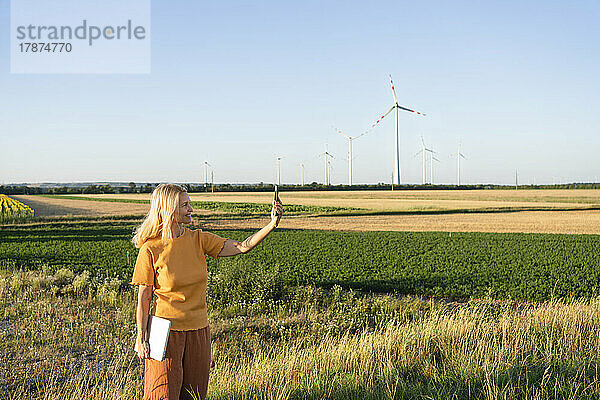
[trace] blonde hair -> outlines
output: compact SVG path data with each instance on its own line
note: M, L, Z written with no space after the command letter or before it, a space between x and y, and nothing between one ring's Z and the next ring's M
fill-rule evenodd
M146 240L153 238L161 237L165 245L168 239L173 239L172 229L175 214L179 205L179 194L183 192L187 192L187 190L181 186L174 184L160 184L153 190L151 198L150 209L145 219L142 223L136 230L132 241L138 249L141 247Z

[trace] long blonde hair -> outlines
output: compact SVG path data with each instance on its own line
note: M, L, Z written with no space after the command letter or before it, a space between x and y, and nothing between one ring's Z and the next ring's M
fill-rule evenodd
M166 243L168 239L173 239L172 229L175 213L179 205L179 194L183 192L187 192L184 187L174 184L159 184L152 193L150 209L145 219L142 223L136 230L132 241L138 249L141 247L146 240L153 238L161 237L163 242Z

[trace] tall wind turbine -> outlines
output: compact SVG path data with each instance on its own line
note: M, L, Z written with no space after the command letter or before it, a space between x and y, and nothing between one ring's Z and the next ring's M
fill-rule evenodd
M349 185L352 186L352 141L366 134L368 132L367 131L357 136L353 137L351 137L342 132L341 130L334 127L332 128L334 129L348 140L348 157L349 179Z
M329 157L333 158L333 155L328 152L328 144L326 141L325 148L325 153L321 153L317 156L323 156L325 161L325 183L326 185L330 185L330 181L329 166L330 166Z
M452 156L456 156L457 158L457 186L460 186L460 160L461 158L466 159L466 158L461 152L461 142L459 142L458 149L457 153L454 153L450 155Z
M401 168L400 164L399 143L399 110L407 111L416 114L425 116L425 114L405 107L399 105L398 102L391 74L390 76L390 80L394 103L387 112L383 115L372 125L370 129L374 128L379 122L393 110L395 110L395 143L394 150L395 162L394 171L396 175L396 184L400 185L401 181Z
M207 188L208 184L208 168L209 166L212 167L211 163L210 165L205 159L204 164L204 187Z
M415 154L415 157L420 154L422 154L422 183L425 184L427 183L426 167L427 159L427 154L428 152L432 154L434 153L434 151L426 147L424 141L423 136L421 136L421 150ZM432 179L433 181L433 176Z
M424 149L429 153L430 161L430 182L433 186L434 182L434 161L435 161L439 163L441 161L434 155L438 154L437 152L432 149L428 148Z
M434 182L434 161L439 162L441 161L433 155L436 153L432 150L427 150L430 151L430 163L431 173L431 183L433 186Z
M283 157L276 155L275 154L276 164L276 177L277 185L280 186L281 184L280 164L280 161Z
M299 165L300 168L301 184L303 187L305 183L305 178L304 180L305 174L305 166L303 162L302 161Z

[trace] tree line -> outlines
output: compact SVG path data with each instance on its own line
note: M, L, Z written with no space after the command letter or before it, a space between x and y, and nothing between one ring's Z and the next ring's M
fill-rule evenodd
M0 194L90 194L151 193L159 183L148 183L142 184L131 182L127 186L109 185L96 185L92 184L84 187L68 186L45 187L21 185L0 185ZM512 185L479 184L473 185L448 185L412 184L394 185L393 190L479 190L512 189L516 190L531 189L600 189L600 183L568 183L566 184L538 185L520 185L516 187ZM280 190L291 191L335 191L366 190L391 190L392 186L388 183L349 185L329 185L313 182L305 185L295 184L288 184L280 185ZM260 182L256 184L232 184L198 185L185 183L181 184L191 193L214 192L265 192L274 190L274 184Z

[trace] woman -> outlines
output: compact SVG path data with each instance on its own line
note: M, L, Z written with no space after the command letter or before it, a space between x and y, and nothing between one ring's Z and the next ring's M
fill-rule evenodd
M191 390L203 400L206 396L210 364L210 331L207 317L206 296L207 271L205 253L215 258L238 255L250 251L275 229L283 212L282 204L274 201L269 224L242 242L222 238L211 233L184 228L183 224L190 223L193 210L186 190L180 186L172 184L161 184L152 193L150 210L146 218L138 228L132 241L140 249L131 284L140 285L136 312L138 356L145 361L144 388L144 399L189 399ZM156 306L152 314L172 321L164 361L149 359L149 351L147 326L149 310L153 294L157 296Z

